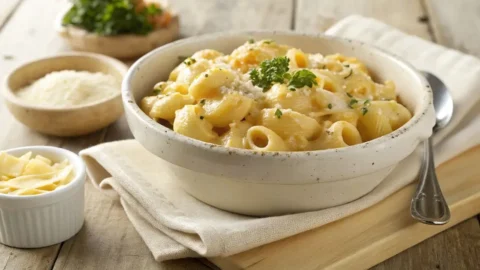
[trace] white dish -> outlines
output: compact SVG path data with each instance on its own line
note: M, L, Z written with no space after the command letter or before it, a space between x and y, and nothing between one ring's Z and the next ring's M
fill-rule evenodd
M57 162L68 159L74 169L75 175L71 182L65 186L44 194L29 196L23 196L0 194L0 243L10 246L20 248L38 248L53 245L64 241L70 238L80 230L84 221L84 185L86 177L85 170L85 165L79 156L67 150L59 148L46 146L33 146L11 149L5 152L15 156L20 156L31 151L34 155L39 154Z
M426 81L413 67L399 59L371 46L355 41L321 35L305 35L289 32L255 31L221 33L186 39L164 46L144 56L131 67L123 82L122 96L129 125L136 139L148 150L173 164L169 169L173 171L184 189L198 199L219 208L238 213L253 215L274 215L321 209L346 203L365 195L375 187L406 157L415 149L419 142L430 136L435 121L430 87ZM307 52L318 52L324 54L338 53L357 58L365 64L378 80L392 79L396 85L403 104L413 113L413 118L406 124L394 132L371 141L346 148L304 152L261 152L223 147L199 141L180 135L157 123L142 112L137 104L149 93L156 82L166 79L169 73L179 62L177 57L190 55L199 50L208 48L227 53L251 38L256 40L272 39L281 44L287 44Z

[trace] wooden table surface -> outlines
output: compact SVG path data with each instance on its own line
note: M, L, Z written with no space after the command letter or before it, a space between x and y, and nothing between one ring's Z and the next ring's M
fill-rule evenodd
M212 32L237 29L291 29L304 32L321 32L349 14L359 14L376 18L395 26L404 31L455 49L480 56L480 0L405 0L401 1L381 0L217 0L171 0L171 4L181 15L181 36L185 37ZM155 261L138 234L128 220L119 202L103 195L87 182L86 187L86 221L84 227L76 236L61 244L45 248L28 250L16 249L0 245L0 269L211 269L196 259L188 259L159 264ZM5 76L11 69L28 60L70 50L54 31L53 22L58 13L69 3L65 0L0 0L0 76ZM378 265L373 269L480 269L480 217L474 217ZM29 145L51 145L66 148L76 152L84 148L107 141L132 138L124 118L107 128L90 135L71 139L65 139L41 135L21 125L11 116L2 102L0 106L0 149Z

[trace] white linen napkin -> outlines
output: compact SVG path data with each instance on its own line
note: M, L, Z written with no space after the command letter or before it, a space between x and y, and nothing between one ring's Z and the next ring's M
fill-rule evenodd
M421 147L398 165L389 177L367 195L351 203L318 211L273 217L249 217L226 212L207 205L195 199L174 184L174 177L164 172L165 166L173 166L150 153L134 140L129 140L102 144L82 151L81 155L86 162L90 178L96 186L107 193L118 195L129 218L151 251L157 261L200 256L225 256L237 253L315 228L360 211L378 202L413 181L420 167ZM360 40L378 46L407 60L419 69L431 72L440 77L450 88L455 103L455 114L450 125L435 137L435 152L437 165L480 143L480 59L449 49L401 32L376 20L351 15L328 30L327 34Z

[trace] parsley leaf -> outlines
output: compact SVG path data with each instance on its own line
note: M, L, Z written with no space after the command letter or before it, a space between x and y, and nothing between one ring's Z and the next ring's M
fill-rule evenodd
M248 41L248 43L252 44L256 41L252 38L250 38Z
M188 57L190 58L188 58L184 61L182 62L186 65L189 66L197 62L196 61L194 58Z
M260 65L260 69L253 69L250 73L250 77L254 85L263 88L263 92L268 91L274 83L283 83L285 79L285 75L289 69L288 65L290 60L286 57L278 57L271 60L267 60L263 61Z
M72 25L84 29L89 32L96 33L100 35L109 36L125 34L132 34L145 35L152 31L155 27L152 18L162 14L162 9L153 3L142 7L134 1L126 0L73 0L73 5L63 18L62 25Z
M153 88L153 94L157 95L161 93L165 88L166 87L166 83L164 82L160 82L156 84Z
M357 100L353 98L350 100L350 102L348 106L351 108L352 108L354 104L358 103L358 100Z
M275 115L279 120L281 118L283 114L281 110L280 109L276 109L275 114Z
M328 109L332 109L332 107L333 107L331 103L328 104Z
M312 87L318 84L315 79L316 79L316 75L310 71L306 69L302 69L294 72L292 77L288 85L290 89L290 87L301 88L305 86Z
M360 110L362 111L362 115L364 115L368 112L368 108L364 107Z

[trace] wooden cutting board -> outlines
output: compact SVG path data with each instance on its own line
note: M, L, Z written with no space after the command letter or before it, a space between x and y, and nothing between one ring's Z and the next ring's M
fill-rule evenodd
M407 186L381 202L363 211L343 219L301 234L238 254L227 257L208 258L210 262L222 269L276 269L292 269L301 270L324 269L363 269L371 267L430 237L455 225L479 213L480 209L480 146L478 146L441 165L437 170L439 181L445 196L450 206L452 217L448 224L441 226L429 226L414 221L410 216L409 210L411 197L415 189L415 183Z

